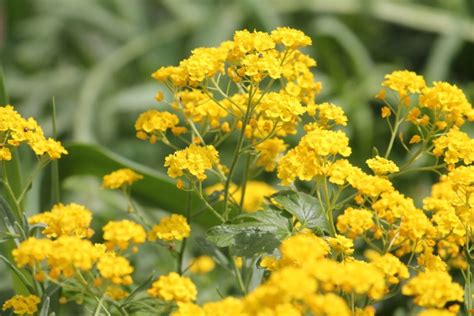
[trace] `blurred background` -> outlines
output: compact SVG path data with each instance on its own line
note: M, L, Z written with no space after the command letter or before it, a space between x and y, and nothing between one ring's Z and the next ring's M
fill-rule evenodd
M269 31L278 26L288 26L301 29L313 39L313 46L305 50L318 61L315 77L323 83L323 91L317 102L330 101L343 107L351 121L346 131L350 135L354 162L360 164L371 155L373 146L385 150L388 130L379 116L380 109L373 97L377 92L385 74L397 69L409 69L424 75L428 82L443 80L455 83L463 89L470 100L474 100L474 0L187 0L2 0L0 4L0 59L11 101L24 116L34 116L44 127L46 134L52 135L52 98L56 100L58 137L65 143L82 142L100 145L122 156L163 173L163 157L169 153L168 149L135 139L134 122L140 112L162 106L154 101L154 95L160 87L149 75L160 66L176 64L198 46L212 46L232 37L234 30L243 29ZM100 190L100 178L83 176L69 178L63 182L64 200L83 202L105 219L115 215L110 210L124 202L113 193ZM422 175L417 182L400 180L399 189L419 199L428 194L433 175ZM29 206L33 210L43 210L39 190L33 191ZM8 288L7 282L1 281L0 292ZM404 153L400 150L394 154L401 158Z

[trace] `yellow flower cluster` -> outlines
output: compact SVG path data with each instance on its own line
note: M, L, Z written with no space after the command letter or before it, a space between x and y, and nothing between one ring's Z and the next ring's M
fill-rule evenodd
M441 136L437 138L433 141L434 146L433 150L433 154L438 157L442 155L444 156L444 161L449 165L453 165L461 161L466 165L470 165L474 160L474 139L470 138L469 135L461 131L455 126L449 130L446 134Z
M331 128L333 124L337 125L346 126L348 120L342 108L334 104L325 102L320 104L314 105L309 105L307 109L308 114L315 117L319 125L327 129Z
M349 142L347 136L341 131L335 131L327 130L316 127L301 138L299 144L288 152L280 161L278 167L278 176L284 184L289 184L297 179L308 181L312 180L314 177L326 174L332 157L339 155L346 157L351 154L351 149L348 145Z
M17 295L7 300L3 305L2 310L5 311L11 308L15 314L22 315L26 314L31 315L35 314L38 310L38 305L40 302L40 298L35 295L30 295L26 296L22 295Z
M185 217L181 215L177 214L172 214L171 216L164 217L160 220L159 224L153 226L152 230L148 234L148 239L152 241L159 239L167 241L178 240L182 240L190 236L191 229Z
M135 126L136 132L136 136L140 139L145 140L149 139L149 141L153 144L164 137L164 133L169 129L174 130L179 123L179 118L174 114L167 112L162 112L155 110L150 110L141 114L136 121Z
M75 236L81 238L89 238L94 234L93 230L89 227L92 220L92 212L83 206L75 203L72 203L67 205L59 204L54 205L51 211L38 214L39 215L31 216L28 220L29 224L43 224L47 226L42 231L43 234L50 238L56 238L62 236Z
M112 172L112 173L108 174L103 177L103 182L102 187L110 189L117 189L121 188L125 186L129 186L135 182L143 178L143 176L128 168L124 168Z
M168 175L173 178L183 176L185 172L194 177L199 181L204 181L207 177L205 171L211 169L216 165L219 164L218 152L212 145L206 146L199 146L192 143L190 146L166 157L164 166L168 168Z
M256 161L256 165L265 169L265 171L270 172L274 171L277 163L280 157L279 156L286 150L287 146L282 139L278 138L273 138L265 141L255 146L255 148L258 153L258 158Z
M145 242L146 238L146 233L144 228L140 225L132 221L128 220L122 220L120 221L111 221L106 224L103 228L104 233L103 237L106 242L106 246L110 249L117 247L121 250L125 250L130 244L141 244Z
M366 209L355 209L349 206L344 212L344 213L337 218L337 228L339 232L346 234L350 237L354 238L363 234L368 231L373 229L375 226L372 212Z
M40 125L32 118L25 119L10 105L0 106L0 160L10 160L12 159L10 147L17 147L24 143L28 144L35 154L39 156L47 154L51 160L59 159L63 154L67 154L67 151L62 147L61 143L51 138L46 138Z
M417 305L425 307L443 308L447 302L463 302L464 291L460 285L452 281L451 277L447 272L435 271L427 271L425 272L421 272L411 279L402 287L402 294L409 296L414 296L414 301Z
M133 281L131 275L134 270L129 261L125 257L119 256L112 252L113 253L106 253L101 256L97 264L97 268L103 278L110 279L114 284L118 284L130 285Z
M406 70L399 71L395 71L390 74L385 75L385 80L381 85L395 91L399 94L400 98L404 98L410 93L421 93L426 86L425 81L423 77L413 72Z
M152 284L152 288L148 289L148 293L150 296L158 298L167 301L183 302L184 303L191 302L196 300L197 292L196 286L194 284L189 278L180 276L179 274L173 272L162 276Z
M194 258L190 264L190 269L189 267L190 272L191 272L195 274L205 274L215 269L215 263L211 256L204 255Z
M399 172L399 169L398 167L393 161L377 156L375 157L367 160L366 162L370 169L377 175L382 175Z

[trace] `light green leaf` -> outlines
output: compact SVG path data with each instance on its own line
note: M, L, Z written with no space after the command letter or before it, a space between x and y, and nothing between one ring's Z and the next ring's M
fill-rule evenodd
M329 226L323 210L321 208L319 203L315 197L304 193L288 190L279 192L272 196L273 199L284 208L284 210L295 216L302 225L312 229L316 229L321 231L328 232L329 230Z

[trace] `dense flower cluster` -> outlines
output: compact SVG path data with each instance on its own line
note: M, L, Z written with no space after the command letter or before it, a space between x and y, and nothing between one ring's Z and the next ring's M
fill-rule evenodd
M381 115L388 124L391 134L385 148L375 148L363 168L352 164L350 138L341 128L349 123L341 107L329 102L315 102L322 85L315 80L312 70L317 62L299 50L311 44L311 39L299 30L279 28L270 33L244 30L236 32L232 40L211 48L198 48L176 66L162 67L151 76L172 91L173 100L165 100L161 90L155 100L167 104L172 112L151 110L141 114L135 124L137 138L154 143L161 142L174 150L164 161L169 177L177 179L177 188L187 195L184 213L164 215L158 223L150 222L153 216L134 207L128 186L143 177L129 169L118 170L104 177L103 187L124 190L133 211L128 214L132 219L114 220L103 225L102 243L92 244L91 211L77 204L56 204L51 211L32 216L15 233L17 245L12 254L15 265L28 273L26 285L32 294L52 283L63 286L63 302L94 303L96 313L162 313L177 316L270 316L334 315L371 316L384 312L384 302L391 297L403 295L413 309L406 313L424 315L453 315L473 309L472 293L474 221L474 142L463 126L474 119L474 110L461 89L446 82L427 83L422 76L407 70L396 71L386 75L376 99L382 104ZM0 108L0 160L9 160L11 147L26 141L39 156L48 153L53 160L63 153L55 141L45 140L34 119L25 120L10 106ZM137 245L148 243L148 247L157 247L169 252L176 261L175 267L156 274L140 285L133 285L133 272L144 265L133 266ZM434 171L440 177L422 203L405 195L395 179L409 172ZM36 313L40 298L16 296L5 303L3 308L19 313ZM210 276L229 273L217 287L220 300L204 302L215 290L198 292L198 286L209 286ZM256 179L264 172L275 174L284 190ZM236 138L232 156L220 152L224 141ZM195 235L202 229L191 225L196 218L207 226L207 240ZM407 151L407 158L401 162L391 151L398 147ZM289 135L303 135L293 148ZM211 213L218 225L205 217ZM402 132L409 133L408 145ZM229 285L234 278L237 286Z
M148 294L153 297L156 297L168 301L185 302L183 303L194 301L197 295L197 290L195 285L189 278L180 276L179 274L173 272L169 274L161 276L158 280L153 283L151 288L148 290Z
M190 236L191 229L185 217L181 215L177 214L172 214L172 215L165 217L160 220L159 224L153 226L152 230L148 234L149 240L153 241L159 239L167 241L178 240L182 240Z
M82 238L90 238L93 234L93 230L89 227L92 220L92 212L83 206L75 203L72 203L67 205L59 204L54 205L51 211L38 214L29 218L28 222L31 224L43 224L46 226L42 232L45 235L50 238L56 238L62 236L74 236Z
M10 105L0 106L0 160L11 160L11 148L20 146L22 143L26 143L33 150L36 155L41 156L47 154L50 159L57 159L61 157L61 155L67 154L67 151L62 147L61 143L51 138L46 138L40 125L32 118L25 119Z
M38 311L38 305L40 302L40 298L34 295L22 296L24 295L16 295L5 302L2 307L3 311L10 309L12 309L15 314L22 315L26 314L31 315Z
M123 168L112 172L112 173L108 174L103 177L103 182L102 187L110 189L117 189L121 188L125 186L129 186L135 182L143 178L143 176L137 173L132 170L127 168Z

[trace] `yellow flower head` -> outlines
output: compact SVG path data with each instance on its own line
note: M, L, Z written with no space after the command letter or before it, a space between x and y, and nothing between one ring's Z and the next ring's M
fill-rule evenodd
M51 160L59 159L63 154L67 154L67 152L59 142L51 138L46 138L40 125L32 118L25 119L10 105L0 106L0 132L7 136L5 139L0 139L0 143L5 144L0 146L0 160L11 160L11 152L8 146L18 147L21 143L27 143L37 156L41 156L47 154Z
M258 181L248 181L247 183L243 205L242 209L246 212L251 213L260 210L264 203L266 198L277 192L277 190L270 185L264 182ZM241 188L232 195L236 202L240 202L242 192Z
M337 218L337 227L338 231L349 236L349 237L353 239L363 234L367 231L375 227L372 217L373 213L366 209L355 209L349 206L344 212L344 213Z
M282 152L286 150L287 146L282 139L278 138L271 138L255 146L255 148L259 155L255 165L262 167L268 172L272 172L275 168L278 160Z
M140 139L144 140L149 139L151 143L155 143L157 139L161 139L163 134L169 129L175 128L179 123L179 118L174 114L165 111L163 112L155 110L150 110L140 114L135 124L136 136Z
M448 133L435 139L433 142L434 146L433 150L433 154L438 157L444 154L444 160L447 164L452 165L462 161L467 165L471 164L474 160L474 139L470 138L469 135L459 130L459 128L455 126L448 131Z
M153 226L152 231L149 232L148 236L149 240L153 241L159 239L168 241L177 240L182 240L185 238L189 237L191 229L185 217L181 215L177 214L172 214L172 215L165 217L161 219L159 224Z
M218 152L212 145L202 146L191 144L190 146L182 150L177 151L173 154L166 157L164 166L168 168L168 175L173 178L183 176L185 172L195 177L200 181L204 181L207 177L205 174L206 170L212 169L213 166L219 164Z
M204 274L208 273L214 269L215 267L215 263L212 257L205 255L194 258L191 263L191 265L189 271L195 274Z
M48 239L38 239L34 237L30 237L26 240L21 242L12 252L13 257L18 266L21 267L26 266L24 265L34 266L38 264L47 258L51 252L53 248L53 242Z
M428 87L424 89L420 99L421 106L438 112L438 115L445 121L459 126L463 125L466 119L470 121L474 121L474 110L461 89L459 89L456 85L452 85L446 82L434 82L432 87Z
M119 221L111 221L106 224L103 228L104 233L103 238L107 241L106 244L110 250L116 246L122 250L126 249L130 243L139 244L144 243L146 239L146 232L142 226L132 221L128 220L123 220Z
M464 302L464 292L462 287L458 284L452 281L451 277L447 272L437 271L427 271L425 272L421 272L411 279L402 287L402 295L414 296L414 303L420 306L425 307L443 308L447 302L453 301Z
M402 70L400 71L395 71L385 76L385 80L382 84L382 86L387 87L397 92L401 96L399 97L404 97L408 95L408 93L420 93L425 86L425 81L423 77L413 72L406 70Z
M51 251L48 257L48 266L52 269L50 273L51 277L56 278L61 272L65 278L70 277L74 275L77 268L78 269L84 271L90 270L96 262L101 254L100 250L96 247L88 240L81 239L77 237L69 236L61 236L53 242Z
M344 254L345 255L351 255L354 251L354 247L353 240L349 239L342 235L337 235L334 237L328 238L328 243L333 251Z
M45 235L50 238L56 238L60 236L74 236L82 238L88 238L92 236L93 230L89 228L92 218L92 212L83 206L78 204L73 203L66 205L60 203L53 206L51 211L38 214L29 218L28 221L32 225L41 223L46 225L42 232Z
M330 249L325 240L311 233L300 233L286 239L281 243L280 250L282 257L279 263L283 266L290 265L299 266L297 267L313 265L315 261L324 257L328 254Z
M398 284L400 280L409 278L409 272L407 267L396 257L392 254L388 253L381 255L376 252L372 250L368 250L365 254L367 258L372 262L370 263L379 269L386 275L387 279L390 284Z
M113 253L106 253L101 256L97 264L97 267L100 273L103 278L111 280L113 284L121 285L119 284L130 285L133 281L131 275L134 270L129 261L125 257L119 256L112 252Z
M298 48L311 45L312 43L311 38L306 35L301 31L287 27L279 27L271 32L271 36L275 43L280 43L289 48Z
M40 298L35 295L30 295L26 296L22 295L16 295L6 301L3 305L2 310L5 311L12 308L14 314L23 315L27 314L30 315L35 314L38 310L38 305L40 302Z
M148 294L153 297L159 298L166 301L172 301L186 303L191 302L196 300L197 292L196 286L194 284L189 278L180 276L179 274L173 272L169 274L161 276L158 280L153 283L151 288L148 290Z
M123 168L106 175L103 178L103 182L102 187L110 189L117 189L121 188L125 186L129 186L135 182L143 178L143 176L137 173L132 170L127 168Z
M379 175L383 175L391 173L395 173L399 171L399 168L393 161L377 156L375 157L367 160L366 162L369 167L375 174Z

